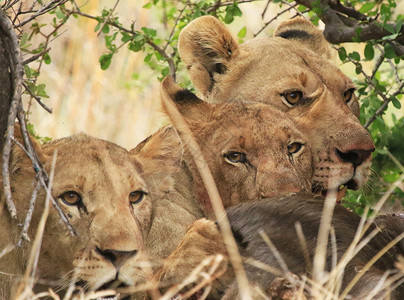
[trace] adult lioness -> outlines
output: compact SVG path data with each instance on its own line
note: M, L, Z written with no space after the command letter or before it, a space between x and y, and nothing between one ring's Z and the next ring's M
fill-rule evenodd
M200 145L204 156L213 175L225 207L266 197L297 191L310 191L314 167L313 155L307 139L284 113L267 104L238 102L219 104L210 104L199 99L191 93L180 89L170 78L166 78L162 85L162 93L163 101L174 101ZM213 212L207 192L189 152L179 144L179 140L173 128L169 127L160 130L131 151L141 163L148 161L167 163L171 156L161 156L161 152L165 153L169 151L176 161L182 155L181 166L178 172L173 175L174 189L169 191L165 196L153 201L154 220L146 242L147 246L151 253L153 263L168 256L183 237L188 226L198 219L212 216Z
M116 281L128 285L134 284L132 273L136 273L139 279L147 274L137 267L138 263L144 260L142 250L144 250L143 239L149 228L151 216L151 206L149 193L153 193L153 187L149 188L139 174L139 163L124 149L112 143L80 134L50 142L42 146L35 144L41 161L49 173L53 152L57 151L55 174L51 193L78 235L71 236L62 222L56 210L52 207L46 225L36 275L37 289L41 289L40 282L52 282L62 288L68 287L71 282L77 282L91 291L107 286L109 282ZM18 218L14 221L5 210L0 219L0 250L10 243L15 245L20 238L21 228L18 224L24 223L35 181L35 172L31 162L25 154L18 146L14 146L11 161L11 186L14 201L16 205ZM0 259L0 299L11 299L10 295L15 293L26 267L32 243L23 243L23 247L16 249ZM28 236L33 237L43 210L45 194L41 189L38 197Z
M319 159L316 165L313 189L319 191L345 186L351 189L357 189L363 185L368 175L370 166L370 154L375 149L370 136L358 121L359 108L352 81L326 59L328 52L328 46L321 32L310 23L302 18L297 18L281 24L276 31L274 38L255 38L239 45L221 22L210 16L204 16L193 21L181 31L179 39L179 51L181 58L188 68L192 81L207 101L215 103L240 99L270 103L286 113L295 120L302 132L307 135Z

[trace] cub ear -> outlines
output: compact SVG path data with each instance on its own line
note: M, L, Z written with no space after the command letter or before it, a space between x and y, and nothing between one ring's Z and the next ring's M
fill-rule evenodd
M134 156L141 165L141 176L146 182L152 193L161 193L168 192L173 187L174 181L173 176L180 168L182 157L182 147L179 139L175 131L172 127L164 127L137 145L134 149L130 150L130 154Z
M296 18L283 22L278 26L273 35L286 39L293 40L300 43L325 58L330 59L331 57L330 49L329 44L320 30L309 21L302 17L296 17Z
M199 91L205 95L209 93L214 83L214 73L223 73L226 71L228 62L239 54L239 48L236 41L226 27L218 20L211 16L203 16L189 23L181 32L179 36L178 49L181 58L189 71L191 79Z
M161 99L164 112L168 114L169 108L168 110L169 105L174 104L190 126L195 122L201 123L202 122L207 121L209 114L212 109L212 105L200 99L194 94L187 90L181 89L174 81L171 76L167 76L162 82L160 91L161 95Z

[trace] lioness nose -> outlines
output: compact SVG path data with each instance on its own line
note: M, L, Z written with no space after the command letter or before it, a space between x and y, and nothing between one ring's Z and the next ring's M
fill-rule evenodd
M371 153L376 149L372 148L371 148L367 150L358 150L356 149L348 150L344 152L337 149L336 150L337 155L342 161L346 162L351 163L356 167L360 165L370 157Z
M106 259L112 262L113 265L118 269L130 258L136 255L138 250L124 251L110 249L102 250L100 248L96 247L96 251L102 256Z

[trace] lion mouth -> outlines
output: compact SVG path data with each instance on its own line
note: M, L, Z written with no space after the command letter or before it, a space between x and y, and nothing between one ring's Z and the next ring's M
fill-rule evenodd
M343 197L345 196L347 189L358 190L359 186L355 179L351 179L351 180L339 185L337 189L322 189L321 187L313 188L312 191L314 194L323 196L324 197L330 196L334 193L336 193L335 198L336 196L336 203L341 203Z
M97 291L108 290L115 290L119 288L124 288L129 286L116 279L114 279L102 285ZM97 298L97 300L99 299L104 300L129 300L130 298L130 296L126 295L123 297L122 298L120 294L115 294L117 295L105 296L101 298Z
M110 281L105 283L100 287L96 290L97 292L109 290L115 290L119 288L124 288L129 286L116 279ZM130 295L126 295L122 297L118 292L118 294L114 293L113 295L111 292L111 295L105 295L102 297L98 297L95 299L100 300L128 300L130 299ZM81 281L76 282L76 287L80 287L80 288L85 290L86 285L87 285L85 281L79 280ZM80 292L77 288L76 293Z

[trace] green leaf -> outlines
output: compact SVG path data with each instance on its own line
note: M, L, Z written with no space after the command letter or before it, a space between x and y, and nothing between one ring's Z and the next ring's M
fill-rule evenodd
M351 53L350 52L349 57L353 60L358 61L360 60L360 56L358 52L355 51Z
M24 70L27 78L30 79L32 76L31 68L27 65L24 65Z
M142 7L144 8L149 9L152 7L152 3L150 2L146 4Z
M146 35L153 37L155 37L157 35L157 31L155 29L143 27L141 29L145 34Z
M364 51L365 59L368 60L372 60L374 57L374 49L372 44L368 43L365 47Z
M110 30L110 28L108 24L104 24L103 29L102 27L102 31L104 34L108 34Z
M60 19L64 20L66 17L65 15L59 6L58 6L55 11L56 15L57 18Z
M386 43L384 46L385 56L387 58L394 58L396 57L396 53L395 53L394 49L390 43Z
M40 97L49 98L49 96L47 95L45 90L46 86L45 84L39 84L36 91L36 95Z
M403 24L403 20L399 19L401 20L398 20L395 26L395 32L398 33L400 32Z
M373 9L376 4L376 2L368 2L364 4L359 10L359 12L363 13L363 14L368 12Z
M45 53L43 57L43 59L45 63L46 64L50 64L51 62L51 58L49 54L47 53Z
M246 35L247 30L245 26L239 31L240 32L236 35L240 38L244 38Z
M234 4L226 7L226 14L224 18L224 22L227 24L233 23L235 15L236 16L240 16L243 14L237 5L238 4Z
M122 37L121 41L125 43L131 40L132 39L132 35L128 33L124 32L121 32L122 36Z
M129 50L136 52L138 52L142 50L143 48L144 42L142 42L138 41L138 42L133 41L131 42L130 42L128 46Z
M146 63L150 62L151 59L153 54L151 53L150 53L144 58L144 62Z
M401 103L395 96L392 100L393 106L398 109L402 108L401 107Z
M362 71L362 65L358 64L355 69L356 74L360 74Z
M168 75L169 73L169 68L168 67L164 67L166 68L162 69L161 73L164 77Z
M100 20L99 22L94 29L95 32L98 32L101 25L101 24Z
M338 49L338 54L341 61L345 61L347 57L347 53L345 48L343 47L342 47Z
M24 32L26 33L23 33L22 38L21 36L20 46L22 49L28 40L28 33Z
M110 53L102 55L99 59L101 69L104 70L108 69L108 68L110 65L112 59L113 53Z
M392 34L396 33L395 32L395 27L387 23L386 22L383 26L383 28L390 32Z

